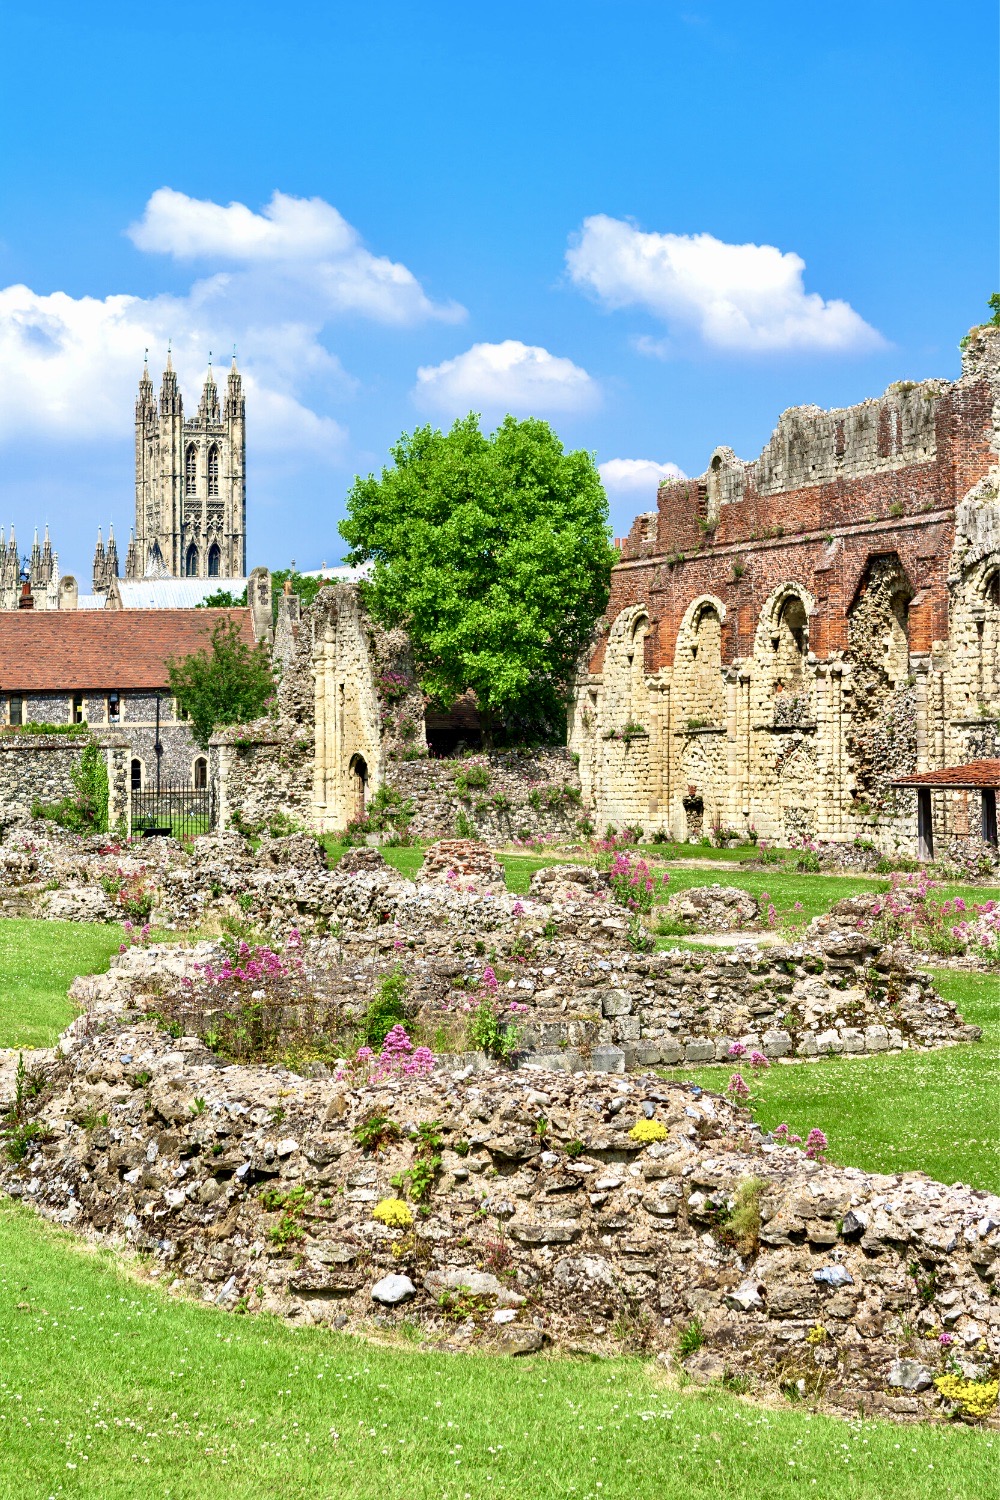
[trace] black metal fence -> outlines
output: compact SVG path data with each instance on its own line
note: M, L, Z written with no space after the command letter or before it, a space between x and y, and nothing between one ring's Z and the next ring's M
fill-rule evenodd
M134 835L145 837L158 836L191 837L209 832L214 827L214 801L211 787L193 788L189 785L161 784L160 788L150 787L132 790L132 830Z

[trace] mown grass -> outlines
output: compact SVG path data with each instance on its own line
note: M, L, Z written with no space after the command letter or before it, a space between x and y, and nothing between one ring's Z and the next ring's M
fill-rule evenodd
M955 1426L909 1427L823 1418L797 1406L768 1411L716 1389L678 1391L653 1367L637 1359L495 1358L377 1345L317 1328L294 1329L266 1317L243 1318L173 1298L123 1272L110 1252L91 1252L7 1201L0 1214L0 1500L39 1500L54 1495L102 1500L335 1500L679 1500L791 1500L803 1496L857 1500L981 1500L994 1489L997 1437Z
M122 928L116 925L11 918L0 920L0 1046L32 1048L51 1045L76 1013L65 992L74 978L81 974L104 972L122 940Z
M984 1028L981 1043L887 1056L827 1058L804 1064L775 1064L755 1080L749 1068L740 1065L664 1070L664 1076L689 1078L716 1092L723 1092L734 1066L751 1086L753 1115L769 1129L784 1121L804 1139L811 1127L819 1127L829 1136L831 1161L879 1172L923 1171L946 1183L960 1181L989 1191L1000 1191L1000 1151L997 1134L997 1100L1000 1095L1000 983L996 976L930 969L940 993L957 1004L964 1019Z

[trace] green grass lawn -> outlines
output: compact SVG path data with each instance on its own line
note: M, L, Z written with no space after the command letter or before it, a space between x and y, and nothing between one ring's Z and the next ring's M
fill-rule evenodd
M323 1329L293 1329L267 1317L242 1318L172 1298L123 1272L110 1251L93 1252L8 1202L0 1204L0 1500L42 1500L53 1495L113 1500L447 1500L784 1500L813 1495L819 1500L980 1500L994 1492L997 1437L957 1426L909 1427L822 1418L796 1405L768 1410L718 1390L676 1390L652 1366L637 1359L491 1358L371 1344Z
M670 879L665 887L660 884L658 866L656 901L666 901L673 894L695 887L716 883L745 889L765 905L768 896L776 908L777 927L790 933L799 930L815 917L827 911L835 902L864 891L877 892L889 890L888 877L859 875L844 876L802 873L777 866L763 871L720 871L716 877L714 872L671 865L663 868ZM969 906L1000 898L1000 888L956 884L938 886L936 893L941 899L962 897Z
M0 1046L37 1047L51 1045L76 1013L65 992L76 975L106 971L111 955L117 952L123 935L120 926L30 919L0 919Z
M1000 981L994 976L930 969L941 993L958 1005L963 1018L984 1028L981 1043L888 1056L828 1058L805 1064L775 1064L756 1081L745 1066L740 1070L753 1089L753 1115L769 1128L786 1121L803 1139L815 1125L830 1138L830 1160L868 1170L887 1172L921 1170L946 1183L958 1181L995 1192L1000 1190L1000 1153L996 1131L1000 1076ZM663 1076L692 1078L718 1093L724 1091L733 1066L668 1070Z

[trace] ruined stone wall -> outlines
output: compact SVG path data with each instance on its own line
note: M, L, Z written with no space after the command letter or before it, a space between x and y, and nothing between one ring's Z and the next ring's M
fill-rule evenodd
M570 838L579 836L582 815L579 776L575 761L566 749L553 749L529 753L507 752L452 759L389 760L386 769L386 783L412 804L414 814L407 831L417 839L452 837L463 818L474 835L497 843L511 839Z
M37 803L51 804L76 795L72 774L88 744L95 742L103 748L106 758L109 787L109 827L130 826L129 766L130 748L128 741L121 735L27 735L7 733L0 735L0 828L31 822L33 806Z
M916 797L891 789L895 776L993 754L1000 711L1000 504L997 478L1000 399L1000 331L984 328L969 344L959 382L901 383L855 409L827 412L808 407L784 413L762 457L748 463L719 448L701 479L667 482L659 490L657 511L637 518L613 573L609 607L578 678L569 744L579 756L585 807L596 822L629 822L694 838L714 824L788 842L804 837L848 841L862 835L888 849L913 846ZM934 797L938 832L958 835L963 815L952 793Z
M383 784L389 755L426 752L422 697L414 679L407 638L402 631L384 632L364 611L356 586L340 584L324 589L281 638L284 660L275 718L221 733L214 742L220 751L220 827L239 826L255 830L292 824L321 832L346 828Z

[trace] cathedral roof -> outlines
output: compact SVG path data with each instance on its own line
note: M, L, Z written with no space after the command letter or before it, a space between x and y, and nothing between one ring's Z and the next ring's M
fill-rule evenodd
M167 661L206 649L211 629L219 619L232 619L239 625L241 638L251 647L255 644L250 609L157 609L0 611L0 692L51 692L166 689L168 681Z
M118 586L123 609L163 609L194 608L208 597L221 591L228 591L237 599L247 587L246 578L199 578L191 577L175 578L167 574L155 577L148 574L140 581L120 581Z

